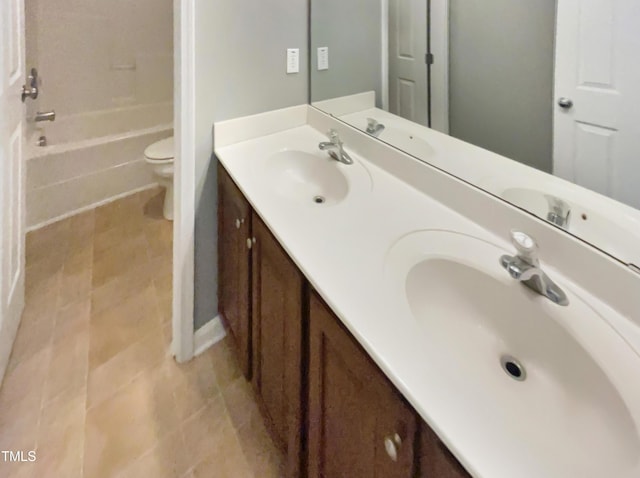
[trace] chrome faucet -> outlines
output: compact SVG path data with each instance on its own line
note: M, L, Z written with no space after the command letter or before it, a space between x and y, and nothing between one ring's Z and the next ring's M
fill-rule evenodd
M328 133L329 137L331 141L327 142L321 142L319 145L319 149L323 151L328 151L329 156L337 161L347 165L353 164L353 161L343 147L343 142L340 140L338 132L332 129Z
M504 255L500 258L500 262L503 268L510 274L512 278L523 283L523 284L537 293L546 297L553 302L562 306L567 306L569 301L566 295L558 285L551 280L541 268L537 255L538 247L534 239L522 232L516 231L511 231L511 240L518 252L517 256Z
M571 209L569 204L563 200L554 196L548 195L544 195L548 203L549 207L547 214L547 220L552 223L564 229L568 229Z
M368 125L367 126L366 132L371 135L377 138L380 134L385 128L385 126L377 121L376 119L372 118L367 118Z
M35 116L35 122L51 121L55 121L56 115L55 110L50 110L52 111L44 112L37 112Z

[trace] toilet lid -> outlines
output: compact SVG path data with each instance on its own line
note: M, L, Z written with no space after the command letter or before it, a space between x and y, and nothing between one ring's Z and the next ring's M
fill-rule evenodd
M174 137L170 137L159 141L152 144L146 148L144 153L145 157L155 160L164 160L173 159L175 154L174 149Z

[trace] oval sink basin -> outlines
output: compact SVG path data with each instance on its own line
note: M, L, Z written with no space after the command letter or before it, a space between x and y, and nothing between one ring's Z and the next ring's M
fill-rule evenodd
M446 231L422 231L405 236L392 247L385 263L386 275L400 305L418 323L431 358L456 391L451 404L458 403L460 420L467 420L469 427L485 430L496 460L520 462L527 476L601 478L607 476L640 477L639 397L638 384L629 384L630 370L640 370L640 359L606 321L570 290L552 272L546 271L569 296L570 306L560 307L511 278L498 262L502 254L513 252L470 236Z
M267 160L265 167L268 176L278 194L288 199L298 202L311 205L334 205L343 201L349 192L349 183L345 174L340 168L354 167L354 165L344 165L328 157L327 153L317 154L311 154L306 152L289 150L276 153Z

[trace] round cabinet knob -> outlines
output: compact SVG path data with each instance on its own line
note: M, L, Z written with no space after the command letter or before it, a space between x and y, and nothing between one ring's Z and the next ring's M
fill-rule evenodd
M235 221L235 225L236 229L240 229L241 225L241 221L240 219L236 219Z
M570 98L562 97L558 99L558 104L561 108L565 109L569 109L573 107L573 102Z
M385 437L384 441L385 449L388 455L395 463L398 459L398 449L402 442L400 437L397 433L392 436Z

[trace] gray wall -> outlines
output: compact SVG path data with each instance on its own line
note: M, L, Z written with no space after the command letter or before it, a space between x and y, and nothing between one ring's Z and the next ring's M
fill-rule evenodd
M554 41L556 0L450 0L450 131L451 135L547 172L552 170L552 132Z
M381 106L381 83L382 79L381 66L381 36L382 32L380 0L311 0L311 22L312 44L311 52L312 76L312 101L319 101L368 91L375 90L377 104ZM317 51L317 47L329 47L329 70L317 71Z
M195 272L195 327L199 328L217 315L217 296L216 220L217 210L216 161L212 154L213 147L212 122L307 103L307 5L305 1L277 0L196 0L196 43L196 183ZM286 75L286 48L300 48L300 74Z

